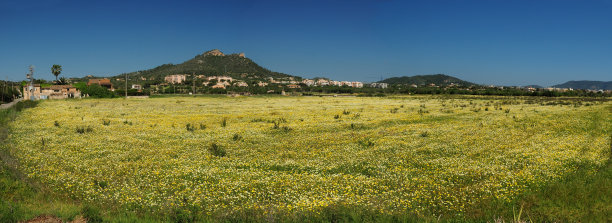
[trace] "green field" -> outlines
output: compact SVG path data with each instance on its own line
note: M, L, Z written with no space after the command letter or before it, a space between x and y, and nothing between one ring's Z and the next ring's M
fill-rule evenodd
M70 211L52 213L70 219L88 209L103 210L98 214L109 221L144 219L148 221L220 221L224 220L283 221L409 221L492 221L501 218L511 221L518 217L540 221L567 221L587 219L587 213L563 213L567 210L585 210L610 200L610 191L590 191L585 181L599 187L611 189L609 163L612 126L611 103L603 100L523 97L492 97L405 96L384 98L344 97L180 97L140 99L102 99L41 101L35 108L25 109L3 124L9 130L2 150L3 156L15 161L3 170L3 179L28 192L6 189L16 203L21 202L23 213L15 218L27 218L44 213L33 201L16 195L27 193L40 194L41 190L53 195L38 199L58 201ZM592 198L572 198L596 203L572 209L572 202L562 203L579 189ZM610 204L599 207L592 215L608 210Z

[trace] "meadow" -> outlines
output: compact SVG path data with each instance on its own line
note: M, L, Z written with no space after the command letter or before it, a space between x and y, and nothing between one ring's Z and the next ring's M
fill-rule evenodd
M610 158L612 126L609 101L507 97L400 96L396 97L182 97L140 99L51 100L41 102L37 107L25 110L9 126L10 155L19 162L19 170L28 178L72 199L127 211L150 213L180 212L190 216L213 216L217 218L229 218L249 214L261 219L277 218L281 216L315 216L323 214L331 207L344 207L389 216L407 215L428 218L480 218L483 206L513 203L524 193L561 180L579 171L583 175L595 174Z

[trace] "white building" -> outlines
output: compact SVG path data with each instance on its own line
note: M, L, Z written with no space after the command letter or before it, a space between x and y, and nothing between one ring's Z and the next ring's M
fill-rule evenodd
M174 75L170 75L166 76L164 80L169 83L175 84L179 84L184 82L186 79L186 75L184 74L176 74Z
M388 88L388 84L386 83L380 83L376 82L378 83L371 83L370 86L376 88L380 88L385 89L383 88Z

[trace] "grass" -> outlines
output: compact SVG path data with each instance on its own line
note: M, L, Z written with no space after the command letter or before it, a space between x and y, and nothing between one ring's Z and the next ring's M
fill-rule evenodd
M22 110L36 106L37 102L27 101L17 103L14 107L0 111L0 143L0 179L0 222L16 222L27 219L30 219L42 214L50 214L66 220L74 219L80 212L77 204L63 197L55 197L50 195L47 191L36 186L35 182L31 182L24 177L17 169L17 161L12 158L8 153L8 146L5 142L8 135L8 131L7 124L15 119Z
M374 209L370 206L361 206L340 201L312 212L288 211L270 209L265 211L246 208L238 211L208 215L200 209L188 206L164 210L160 212L152 212L144 210L130 211L109 204L89 203L74 200L64 194L57 193L36 181L24 177L18 170L18 164L10 155L8 146L4 142L0 151L2 158L0 165L0 222L15 222L30 219L42 214L49 214L68 220L81 216L87 217L90 222L266 222L274 221L281 222L491 222L500 218L508 222L532 221L537 222L610 222L612 210L612 165L610 160L603 165L595 165L589 162L577 162L573 164L575 171L542 185L531 187L509 201L492 198L481 200L469 207L463 216L442 214L432 208L419 214L407 213L385 213ZM375 123L363 123L380 132L398 125L426 125L450 121L457 122L465 121L469 115L463 114L452 118L444 116L408 119L401 121L388 120ZM380 167L360 160L356 160L324 170L332 175L341 174L370 177L376 177ZM601 126L610 126L610 112L601 112L587 113L579 131L592 133L601 132ZM233 145L213 143L203 147L218 160L227 160L226 152L231 159L240 155ZM359 152L398 153L392 148L380 148L381 144L388 143L375 138L363 138L354 142L360 148ZM7 124L19 116L21 110L29 106L23 104L12 109L0 111L0 140L4 140L9 134ZM318 170L295 164L283 164L273 168L282 174L296 172L307 173ZM413 140L427 140L441 136L440 132L433 127L427 130L401 133L415 136ZM227 131L227 141L234 143L244 143L254 139L251 135ZM418 150L417 153L435 155L442 159L447 156L458 156L457 150ZM511 117L517 112L518 125L509 127L529 130L535 127L521 123L531 121L518 112L521 108L517 106L512 109ZM401 107L392 115L415 114L417 108L407 111L410 107ZM70 128L68 121L61 121L61 127L54 127L54 120L50 120L49 125L55 129ZM547 134L568 134L569 129L559 128ZM492 110L479 112L478 115L484 115L483 120L492 116ZM304 130L298 124L292 124L295 134L299 134ZM296 137L290 134L270 135L282 139ZM350 119L341 125L345 130L348 125L355 127ZM262 132L267 132L271 124L262 123ZM195 126L181 127L182 132L191 128L195 130ZM253 118L249 116L242 118L250 123ZM241 123L233 123L226 128L233 128ZM290 123L300 123L296 118L290 119ZM210 124L214 130L221 132L220 128ZM364 119L371 119L366 110ZM380 112L389 114L388 107ZM480 126L481 120L477 120L475 126ZM505 115L506 111L500 110L501 115ZM293 153L289 149L283 153ZM428 109L434 106L427 103ZM277 120L279 127L282 122ZM329 111L334 114L339 111ZM326 116L328 120L334 117ZM610 128L607 133L612 133ZM104 124L98 121L98 125Z
M582 169L562 180L545 186L541 190L526 194L522 201L525 206L525 213L531 217L535 222L612 222L612 181L612 162L608 162L605 166L601 168L595 173Z

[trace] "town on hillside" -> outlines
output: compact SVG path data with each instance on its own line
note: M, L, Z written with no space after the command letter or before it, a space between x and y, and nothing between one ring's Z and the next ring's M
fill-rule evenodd
M356 96L382 96L390 94L455 94L480 95L537 96L612 96L611 84L607 82L596 83L568 82L557 87L526 86L522 87L489 86L476 84L443 74L393 77L371 83L365 83L358 81L338 81L323 77L313 78L305 78L271 71L258 65L242 53L226 54L215 48L180 64L165 64L152 69L122 74L111 77L98 77L87 75L81 78L70 78L60 77L63 66L56 64L51 67L51 73L56 80L35 79L33 66L26 76L27 80L20 83L4 81L0 92L2 97L0 102L9 102L19 98L28 100L78 98L85 97L105 98L129 96L146 96L160 94L183 94L187 95L202 94L253 95L275 94L284 95L323 95L350 94ZM567 86L588 86L588 88L576 89Z

